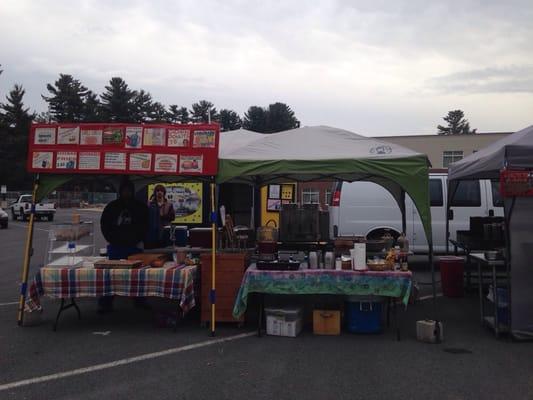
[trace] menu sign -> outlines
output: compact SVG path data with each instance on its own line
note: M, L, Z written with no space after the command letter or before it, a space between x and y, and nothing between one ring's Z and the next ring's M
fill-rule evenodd
M179 172L183 174L192 173L202 173L203 169L203 158L201 155L197 156L192 156L182 155L180 158L180 163Z
M168 134L168 147L188 147L190 142L190 130L169 129Z
M80 132L80 144L83 145L101 145L102 143L102 130L100 129L82 129Z
M165 146L165 128L144 128L144 146Z
M131 153L129 160L129 169L132 171L151 171L151 165L152 153Z
M36 128L35 131L34 143L38 145L54 145L56 142L56 129L54 128Z
M74 145L79 143L79 134L80 130L79 127L59 127L58 130L58 134L57 143L60 144L65 144Z
M119 127L108 127L104 129L103 134L103 144L106 145L120 145L122 144L124 140L124 136L123 129Z
M177 173L177 166L178 156L171 154L156 154L155 159L154 172Z
M32 155L32 167L36 169L51 169L52 167L53 153L51 152L34 152Z
M219 127L217 123L209 124L153 124L103 123L76 123L32 124L29 133L27 168L29 172L104 174L142 174L151 175L216 176L218 167Z
M126 153L116 152L106 152L104 160L104 170L126 170Z
M76 168L77 158L77 153L75 152L57 152L56 159L56 168L61 169L74 169Z
M100 152L80 152L79 157L79 170L100 170Z

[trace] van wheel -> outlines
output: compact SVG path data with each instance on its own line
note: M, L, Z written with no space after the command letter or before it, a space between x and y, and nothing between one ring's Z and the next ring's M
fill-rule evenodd
M17 219L17 215L15 213L14 209L11 209L12 219L14 221L18 220Z
M384 235L388 233L389 234L394 238L394 242L395 244L397 240L400 235L401 234L397 231L393 229L389 228L381 228L374 230L367 234L366 239L369 240L380 240Z

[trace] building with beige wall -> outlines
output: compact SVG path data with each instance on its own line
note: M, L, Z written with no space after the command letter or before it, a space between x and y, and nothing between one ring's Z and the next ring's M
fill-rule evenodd
M447 168L450 163L457 161L490 144L512 133L513 132L499 132L495 133L479 133L467 135L421 135L393 136L375 137L378 139L394 143L422 153L427 154L433 168L438 169Z

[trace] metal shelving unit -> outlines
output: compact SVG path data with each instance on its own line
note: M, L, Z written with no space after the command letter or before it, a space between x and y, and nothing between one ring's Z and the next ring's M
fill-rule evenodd
M45 259L44 265L50 267L74 267L80 265L83 261L83 256L94 256L95 252L95 244L94 227L92 221L85 221L87 222L53 224L49 232L48 239L48 247Z

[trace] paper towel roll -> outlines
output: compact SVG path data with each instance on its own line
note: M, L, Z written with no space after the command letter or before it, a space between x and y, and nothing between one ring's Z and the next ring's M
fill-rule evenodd
M354 248L350 250L350 254L352 259L352 268L355 270L367 270L366 259L366 243L354 243Z

